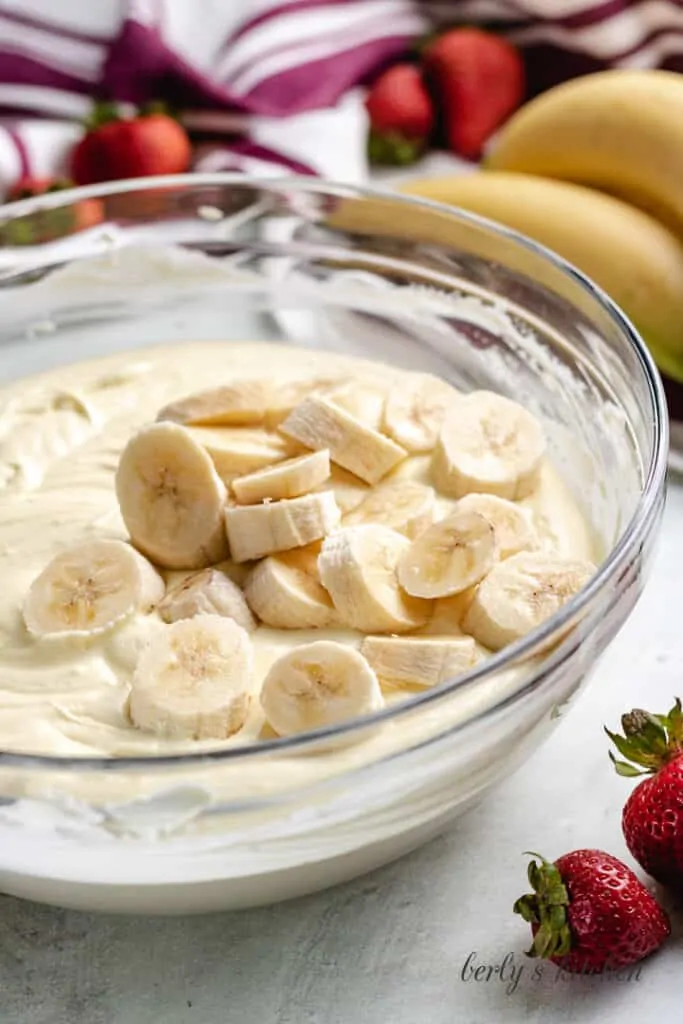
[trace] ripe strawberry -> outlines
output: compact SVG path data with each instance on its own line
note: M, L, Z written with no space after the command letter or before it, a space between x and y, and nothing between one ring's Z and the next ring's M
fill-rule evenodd
M87 126L88 130L72 152L71 173L77 184L89 184L98 182L147 176L182 173L188 169L191 157L191 145L184 128L168 114L153 109L130 119L121 118L113 104L99 104Z
M480 157L485 143L522 102L525 90L525 77L523 61L517 49L500 37L476 28L452 29L427 46L423 53L423 62L427 79L440 108L444 139L449 149L466 159L475 160Z
M621 717L623 736L605 730L626 761L619 761L609 752L618 774L630 777L649 775L632 792L624 807L622 815L622 830L630 852L648 874L662 883L679 889L683 888L683 713L680 700L676 699L674 706L667 715L659 716L637 709Z
M372 163L407 164L415 161L425 149L434 124L434 112L431 99L424 84L420 70L412 64L397 64L386 71L376 80L366 99L366 107L370 121L369 158Z
M37 210L33 213L15 219L3 225L0 229L0 243L8 245L35 244L49 241L93 227L104 219L104 212L101 202L96 199L85 199L62 209L48 210ZM22 177L7 192L6 201L11 202L73 188L73 183L67 179L50 177Z
M593 974L632 965L656 950L670 934L670 922L665 912L629 868L613 856L598 850L583 849L566 854L551 864L537 854L529 854L540 859L540 866L532 859L528 869L528 878L534 892L517 899L513 909L532 925L533 943L527 955L548 959L567 972Z

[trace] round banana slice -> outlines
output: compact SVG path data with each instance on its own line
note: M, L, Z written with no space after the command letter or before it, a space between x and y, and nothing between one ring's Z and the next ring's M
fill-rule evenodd
M193 618L178 621L156 633L142 652L134 673L127 708L131 722L139 728L170 739L225 739L237 732L245 723L254 694L253 677L253 653L247 632L230 619L213 615L199 615Z
M348 526L369 523L383 525L413 539L433 524L435 509L435 492L432 488L413 480L406 479L379 485L373 489L357 508L344 518L343 525Z
M262 423L269 405L272 387L269 383L259 379L238 380L230 384L193 394L173 402L161 409L157 416L157 422L166 420L184 424L197 425L250 426Z
M429 374L414 374L390 390L384 409L383 430L397 442L411 453L429 452L434 448L446 415L461 398L461 393L441 379Z
M478 660L477 647L472 637L379 637L369 636L363 641L360 651L373 669L382 685L392 687L430 688L453 679L475 665Z
M491 522L494 528L499 558L505 559L523 550L530 550L538 545L538 540L530 511L512 502L494 495L471 493L460 499L457 504L457 511L464 513L475 512L483 516Z
M282 551L304 546L325 536L338 526L341 517L333 493L326 491L295 498L257 505L228 507L225 511L225 523L232 559L238 563L259 558Z
M269 557L258 563L251 572L245 587L245 596L250 607L262 622L273 628L292 629L324 628L331 625L335 616L333 604L326 590L310 575L301 568L287 561L287 554L277 557Z
M232 619L249 633L256 629L256 624L240 587L218 568L208 568L197 573L193 573L174 586L169 588L158 606L158 613L167 624L199 615L217 615Z
M463 512L456 510L444 519L440 520L419 536L402 555L398 564L398 581L406 592L416 597L437 598L458 594L477 583L491 570L497 559L497 548L494 528L490 521L476 512Z
M226 490L206 452L195 442L187 429L171 422L159 422L143 428L128 443L122 452L116 475L116 492L122 516L134 544L154 562L167 568L184 569L201 568L220 561L228 555L223 519L223 509L227 497Z
M459 399L456 407L446 415L433 455L432 476L436 489L448 496L460 498L472 492L488 493L512 500L524 498L535 490L545 450L545 441L541 423L520 405L502 396L486 391L478 391Z
M424 625L431 611L431 602L409 596L401 590L396 571L400 558L410 548L410 542L403 536L381 525L361 525L341 529L325 539L318 561L318 567L322 584L329 593L340 620L350 627L366 633L375 632L404 633Z
M276 661L267 674L261 691L260 702L269 725L279 736L286 736L339 724L380 709L383 705L383 699L377 677L364 658L354 648L332 641L319 641L299 646Z
M324 449L281 462L248 475L237 478L232 481L232 491L240 504L253 504L267 500L277 500L297 497L310 492L327 480L330 475L330 467L329 452Z
M477 589L463 620L463 629L487 648L496 651L526 635L555 613L586 584L595 572L595 566L589 562L564 559L541 552L522 552L496 565Z
M340 467L332 465L329 482L325 483L324 488L332 490L341 512L345 515L358 507L361 503L371 492L370 487L358 478Z
M36 637L64 634L87 636L99 634L111 628L136 611L148 612L163 598L165 583L150 563L126 542L115 540L99 540L81 544L58 554L31 584L23 605L23 616L28 631Z

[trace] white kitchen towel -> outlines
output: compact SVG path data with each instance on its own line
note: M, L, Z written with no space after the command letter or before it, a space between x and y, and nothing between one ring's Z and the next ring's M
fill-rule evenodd
M195 142L195 169L233 169L259 173L321 174L342 181L361 181L365 176L365 124L361 86L389 62L410 51L416 40L436 26L460 23L491 25L525 49L531 94L559 80L607 66L666 67L683 71L683 7L669 0L329 0L58 0L0 0L0 190L22 175L66 173L70 149L82 132L81 122L97 97L134 105L161 98L178 109Z

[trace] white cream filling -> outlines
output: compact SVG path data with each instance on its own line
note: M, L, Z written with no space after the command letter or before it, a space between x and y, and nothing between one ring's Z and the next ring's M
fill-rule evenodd
M282 381L312 373L350 373L361 379L388 383L403 372L351 358L260 343L231 344L204 342L146 349L62 368L12 384L0 391L0 750L61 755L117 756L190 752L217 747L215 741L170 741L132 728L122 711L140 646L162 625L156 615L136 616L109 633L82 644L63 639L36 640L27 633L20 610L29 585L57 551L84 539L127 536L117 508L113 479L120 450L136 427L154 418L158 409L168 401L236 377L268 375ZM595 558L591 533L572 496L549 462L545 464L539 489L526 503L532 510L538 531L549 548L567 557ZM263 677L275 659L298 644L323 637L359 644L360 634L334 630L282 631L261 627L252 635L257 680ZM270 736L257 700L244 729L220 746L239 745ZM411 459L397 470L424 479L425 459ZM390 703L410 694L387 695ZM329 754L336 759L345 755L337 750Z

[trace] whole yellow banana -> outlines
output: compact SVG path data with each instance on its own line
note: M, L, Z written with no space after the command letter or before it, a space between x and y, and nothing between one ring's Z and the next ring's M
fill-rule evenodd
M487 168L536 174L589 185L620 197L650 212L683 237L683 75L655 70L612 70L589 75L570 81L548 91L521 108L503 128L485 162Z
M594 280L630 317L649 345L659 366L673 377L683 380L683 245L674 234L652 217L622 201L583 186L522 174L486 171L460 176L410 181L402 184L401 191L421 198L457 206L498 222L527 236L553 250Z

